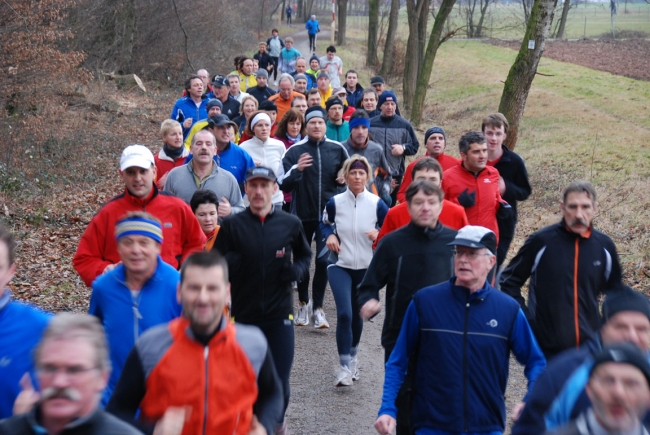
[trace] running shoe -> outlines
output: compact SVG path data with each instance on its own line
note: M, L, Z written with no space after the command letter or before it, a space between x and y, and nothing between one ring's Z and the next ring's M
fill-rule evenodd
M343 365L341 365L337 371L337 375L336 386L349 386L353 384L352 374L349 368Z
M300 326L305 326L309 325L309 321L310 315L309 316L311 301L308 303L300 302L298 312L294 321L295 325Z
M329 324L326 319L325 314L322 308L317 308L319 309L314 310L312 317L314 324L314 328L319 329L329 328Z
M358 381L360 377L359 375L358 362L358 356L354 356L356 357L351 358L349 368L352 375L352 380L354 381Z

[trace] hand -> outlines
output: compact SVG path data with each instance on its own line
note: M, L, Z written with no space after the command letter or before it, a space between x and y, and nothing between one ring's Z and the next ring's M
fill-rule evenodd
M14 402L13 411L13 415L18 415L27 413L31 411L40 398L40 394L36 392L31 382L31 379L29 373L25 373L22 377L19 383L21 387L21 391Z
M183 128L187 129L191 128L192 124L193 118L186 118L184 122L183 123Z
M381 303L375 299L371 299L365 303L362 307L360 311L360 316L365 320L369 319L378 313L381 309Z
M517 421L521 415L525 406L525 402L521 402L516 405L515 405L511 411L510 416L513 423Z
M260 167L262 164L262 162L254 162L256 167Z
M365 233L369 240L374 242L377 238L379 232L380 231L376 229L372 229L370 230L365 232Z
M476 193L477 192L473 191L470 193L468 188L466 188L458 197L458 201L460 205L466 208L468 208L474 206L476 201Z
M391 146L391 154L394 156L400 156L404 154L405 149L403 145L399 144L394 144L392 145Z
M112 270L122 263L120 260L118 263L114 264L110 264L106 266L102 273L103 274L104 274Z
M266 430L262 424L260 423L255 415L253 415L250 428L248 435L268 435Z
M392 434L396 427L396 420L392 417L384 414L378 417L374 424L374 426L378 433L382 435L388 435Z
M345 184L345 178L342 176L340 176L335 179L335 180L337 183L341 185Z
M299 158L298 163L298 167L297 169L302 172L305 168L312 166L313 162L313 160L312 156L308 153L303 153Z
M498 184L501 197L502 196L503 196L506 190L506 186L503 177L500 176L499 179Z
M392 178L390 182L390 188L391 186L390 192L392 193L394 190L398 185L398 181L394 178Z
M189 418L189 410L183 407L169 407L161 419L156 424L154 430L153 435L179 435L182 433L184 424L186 419Z
M230 204L227 198L223 197L222 197L219 204L218 209L218 216L220 216L224 217L228 216L232 213L232 209Z
M326 240L326 245L329 250L334 252L338 254L340 251L340 247L338 239L336 235L334 234L330 234Z

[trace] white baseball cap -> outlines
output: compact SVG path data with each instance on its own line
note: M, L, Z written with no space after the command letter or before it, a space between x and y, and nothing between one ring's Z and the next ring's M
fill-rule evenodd
M153 155L149 149L143 145L136 145L127 146L122 153L120 163L120 170L123 171L130 167L139 167L144 169L148 169L155 164Z

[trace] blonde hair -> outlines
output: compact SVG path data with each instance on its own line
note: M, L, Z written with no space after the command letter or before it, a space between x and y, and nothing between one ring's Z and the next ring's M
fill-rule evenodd
M162 137L165 137L173 128L178 127L182 129L181 124L175 120L171 119L167 119L162 122L160 129L160 133Z
M253 96L251 95L247 95L242 98L242 99L240 107L240 115L244 115L244 105L246 101L251 100L255 103L255 111L257 111L259 107L259 103L257 99Z
M342 167L338 173L338 177L346 178L349 174L351 165L357 161L361 161L364 165L366 167L366 171L368 175L368 183L374 179L373 175L373 171L371 166L366 158L360 155L355 154L344 162Z

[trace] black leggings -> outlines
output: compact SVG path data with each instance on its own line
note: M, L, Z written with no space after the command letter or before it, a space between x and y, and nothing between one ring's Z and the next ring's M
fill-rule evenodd
M316 47L315 43L316 34L309 34L309 41L310 51L314 52L316 51Z
M322 308L327 282L327 259L329 252L327 249L321 233L318 222L303 222L303 226L306 238L311 247L312 239L316 239L315 271L313 279L312 287L313 309ZM309 303L309 274L298 285L299 302Z
M284 402L282 419L279 423L284 422L284 415L288 406L290 397L290 375L294 356L295 342L293 322L288 318L282 319L263 321L253 325L259 327L266 337L276 370L283 388L283 396Z
M277 74L279 59L279 57L275 57L271 56L270 58L273 65L273 69L272 73L273 77L273 81L277 79ZM270 75L269 78L271 78Z

